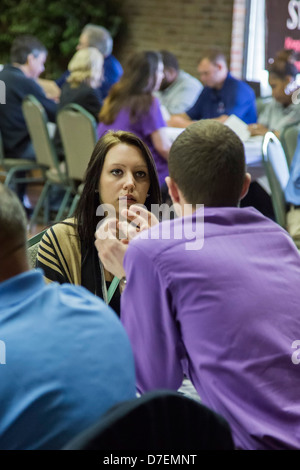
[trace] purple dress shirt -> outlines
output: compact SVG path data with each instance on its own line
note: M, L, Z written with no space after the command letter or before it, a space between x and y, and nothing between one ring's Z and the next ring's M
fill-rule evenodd
M142 392L158 388L178 389L185 373L192 381L204 404L225 417L231 426L236 447L243 449L300 449L300 365L291 359L297 352L294 341L300 339L300 256L287 232L252 208L205 208L204 244L201 249L201 215L199 211L184 219L184 237L179 237L182 218L165 222L140 235L129 244L124 263L127 279L127 286L121 298L121 318L133 346L136 366L138 390Z
M129 110L125 108L120 111L112 124L99 123L98 128L98 139L109 130L122 130L131 132L138 136L149 148L155 161L158 173L160 185L164 182L166 176L168 176L168 169L167 160L162 157L155 149L152 143L151 134L155 131L166 126L165 122L162 115L159 102L157 98L153 98L152 104L148 112L139 116L135 123L130 122Z

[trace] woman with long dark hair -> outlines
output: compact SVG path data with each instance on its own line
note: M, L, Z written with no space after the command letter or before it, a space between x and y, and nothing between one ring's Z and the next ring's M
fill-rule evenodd
M160 204L161 200L159 185L154 160L148 148L138 137L131 133L120 131L116 132L112 131L104 135L97 143L91 157L85 176L85 185L76 210L73 217L55 225L47 231L40 242L37 260L37 266L43 269L47 282L71 283L84 286L90 291L102 298L119 314L120 308L120 293L118 287L118 280L110 273L105 270L98 257L97 251L94 245L96 229L100 221L105 218L107 207L119 217L119 207L129 208L134 204L143 204L150 212L152 204Z
M168 169L167 160L171 143L166 133L166 125L161 112L159 100L153 96L153 92L159 90L163 75L163 61L160 53L152 51L147 51L134 54L128 61L124 68L124 72L120 80L111 88L107 98L104 101L99 117L98 136L100 137L110 129L127 131L132 132L138 136L148 145L154 158L158 172L160 185L164 184L166 175L168 177Z

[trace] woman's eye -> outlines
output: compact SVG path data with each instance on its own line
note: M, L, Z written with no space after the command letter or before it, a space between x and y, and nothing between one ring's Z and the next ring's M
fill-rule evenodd
M146 174L144 171L140 171L136 173L136 176L139 178L143 178L147 175Z
M112 174L116 176L118 176L122 174L122 170L118 169L115 169L111 171Z

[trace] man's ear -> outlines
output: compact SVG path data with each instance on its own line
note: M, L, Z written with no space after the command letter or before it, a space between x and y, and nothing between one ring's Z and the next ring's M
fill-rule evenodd
M241 193L240 200L245 197L248 192L251 181L251 175L249 173L245 173L244 181Z
M179 194L178 187L174 180L170 177L169 176L165 178L165 179L168 189L169 194L172 200L173 204L178 203L179 203L180 199Z
M32 61L34 58L34 57L33 53L29 53L27 57L26 64L26 65L30 65Z

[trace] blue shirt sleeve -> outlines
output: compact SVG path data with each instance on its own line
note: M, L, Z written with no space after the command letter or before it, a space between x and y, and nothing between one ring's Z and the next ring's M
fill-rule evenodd
M99 88L103 99L107 96L110 89L112 85L118 81L123 73L123 69L119 61L112 55L109 56L104 59L104 79L100 87Z
M70 73L68 70L64 72L56 81L57 86L61 88L62 88L62 87L66 81L67 77L71 74Z
M206 90L204 89L203 89L195 103L186 113L190 118L192 120L198 120L202 119L202 115L203 99Z
M233 114L240 118L247 124L251 124L257 122L256 100L254 91L245 83L241 81L237 81L236 92L235 96L234 105L230 108L229 108L225 114Z

